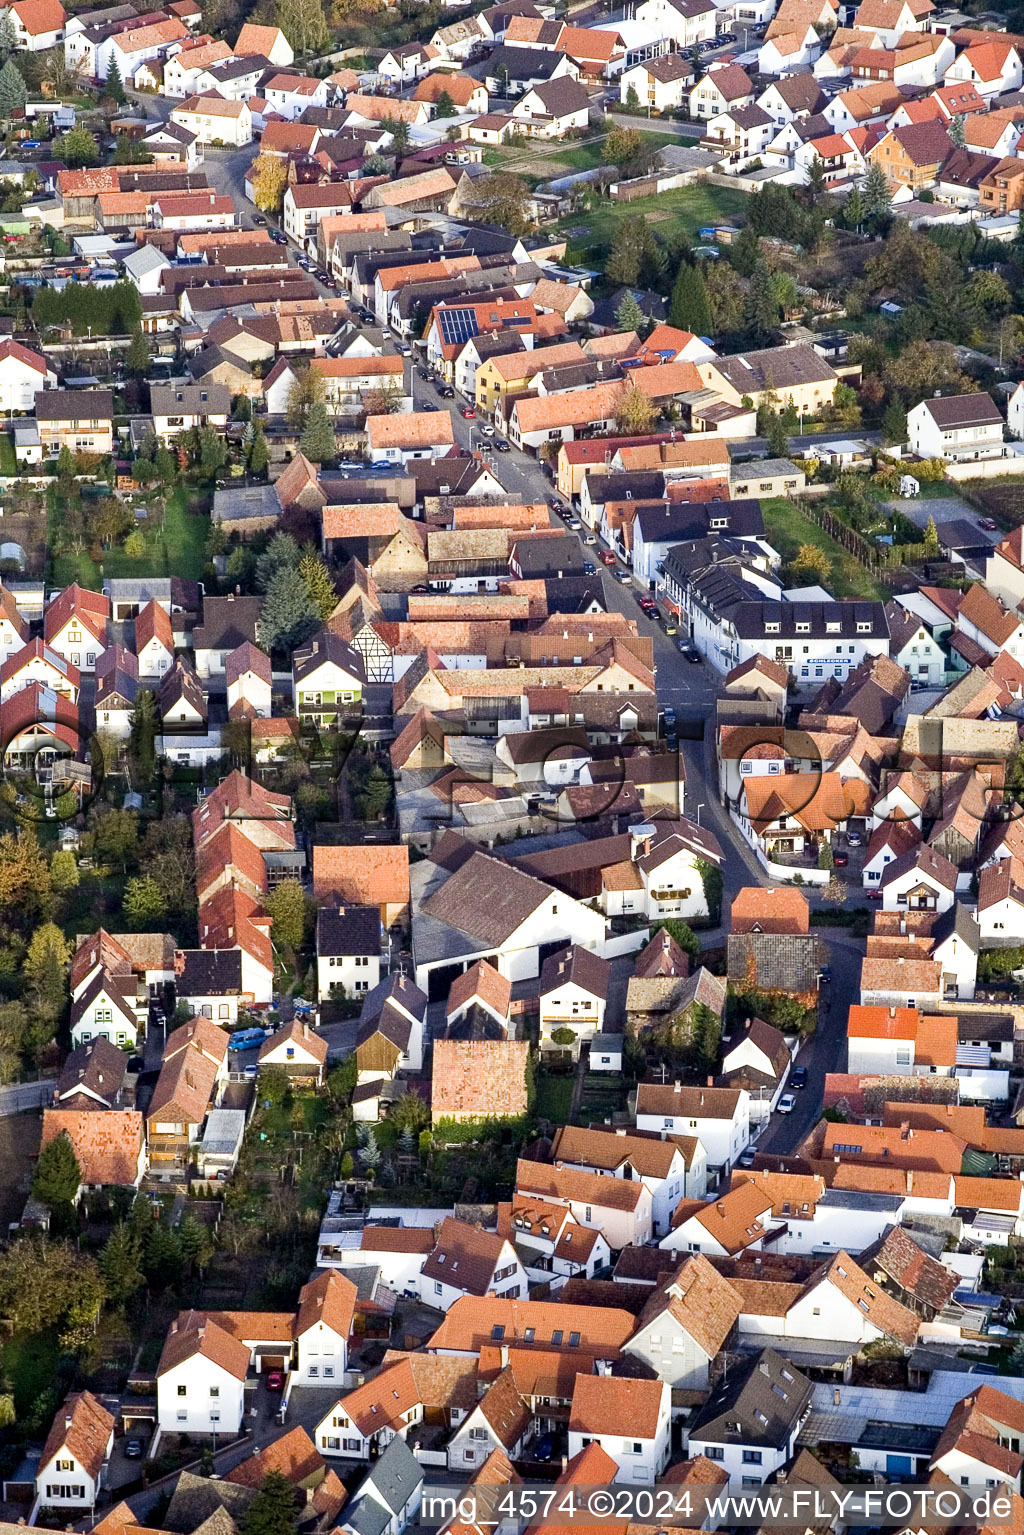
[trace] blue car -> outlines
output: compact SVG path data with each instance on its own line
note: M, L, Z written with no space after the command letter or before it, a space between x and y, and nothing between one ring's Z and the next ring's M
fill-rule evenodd
M369 467L370 471L379 472L391 472L395 470L396 466L387 460L378 460L370 462Z

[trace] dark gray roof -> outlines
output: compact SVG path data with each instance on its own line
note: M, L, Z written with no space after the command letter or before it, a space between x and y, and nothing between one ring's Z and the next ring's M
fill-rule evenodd
M971 951L977 954L981 948L979 926L971 910L962 901L955 901L948 911L938 916L932 926L929 938L932 946L942 943L954 933L960 938Z
M423 1480L423 1470L403 1437L396 1435L361 1485L371 1484L377 1496L395 1515L405 1508Z
M517 539L513 545L512 555L523 579L582 573L583 561L583 551L578 539L553 532L550 536L540 535Z
M648 544L685 539L687 535L701 537L708 533L712 522L718 522L723 525L713 531L740 537L760 537L765 532L760 500L746 498L728 501L692 502L687 501L658 503L642 507L636 514L635 523L640 528L644 542Z
M206 416L216 414L230 415L231 405L231 393L228 386L219 384L201 385L154 385L150 386L151 412L155 415L177 415L182 414Z
M187 702L205 720L208 714L207 700L201 683L192 666L179 656L171 670L166 673L160 684L159 697L160 711L167 723L171 723L169 717L175 706L182 701ZM238 647L224 646L229 649Z
M541 81L548 80L565 57L564 53L508 45L504 44L493 50L487 61L486 72L488 78L497 78L506 71L511 82L535 80Z
M605 1000L608 994L610 971L609 962L579 945L571 945L548 956L543 965L540 978L540 993L541 997L565 984L574 984L601 1000Z
M128 1056L115 1045L100 1037L75 1049L69 1054L56 1084L55 1095L59 1100L79 1091L88 1092L108 1103L113 1103L123 1083L127 1068Z
M688 79L694 76L693 64L680 54L670 53L657 58L645 61L648 73L661 83L670 83L682 79Z
M296 684L301 682L325 662L333 663L359 682L365 682L365 667L362 655L333 631L322 629L293 654L293 676Z
M358 956L379 954L381 931L379 908L375 906L348 906L319 908L317 918L317 953L321 956Z
M534 88L534 93L541 102L549 115L556 118L569 115L588 108L588 93L586 87L581 82L563 74Z
M801 112L816 113L827 105L827 100L812 73L806 72L785 77L773 82L774 88L792 112Z
M764 602L744 602L735 611L733 618L737 633L742 638L761 638L768 634L781 640L799 637L822 638L834 634L837 639L888 637L888 628L883 604L879 602L856 601L850 602ZM838 624L839 628L829 629L829 624ZM806 629L796 627L805 624L810 626ZM768 625L778 625L769 631Z
M812 1383L795 1367L769 1347L745 1370L741 1365L717 1386L689 1428L689 1439L723 1444L761 1446L779 1449L784 1447L806 1411L812 1396Z
M235 596L215 597L205 596L203 603L203 622L195 629L193 638L195 649L217 649L232 650L245 641L255 642L256 633L262 602L258 596Z
M179 1535L189 1535L220 1509L225 1509L239 1524L259 1488L238 1485L222 1480L212 1480L187 1471L180 1472L168 1509L162 1517L162 1527Z
M101 992L108 996L119 1013L135 1029L137 1021L134 1008L129 998L135 997L135 978L114 976L101 969L94 975L85 988L72 1003L71 1014L72 1027L84 1016Z
M36 397L35 406L36 416L38 421L97 420L113 422L113 393L109 390L75 390L57 389L40 392Z
M422 1019L426 1015L427 997L407 976L395 973L383 979L364 997L360 1017L360 1026L368 1020L376 1020L389 1002L394 1002L411 1014Z
M242 991L242 951L238 949L201 949L184 951L176 959L175 989L179 997L200 997L210 995L236 995Z
M640 501L662 501L665 489L665 476L662 470L627 472L592 470L585 475L590 501L596 505L627 500Z
M716 358L714 366L741 395L749 395L771 387L778 391L798 385L829 382L837 377L834 369L809 345L798 344Z
M270 61L263 56L247 56L229 59L209 67L208 73L219 82L225 83L252 75L259 75L272 68Z
M1002 416L988 394L980 393L924 400L923 404L937 425L942 429L965 428L976 426L1002 424Z

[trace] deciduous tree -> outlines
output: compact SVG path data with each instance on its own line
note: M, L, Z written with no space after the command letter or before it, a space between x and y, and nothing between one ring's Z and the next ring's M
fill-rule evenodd
M258 156L251 172L251 178L255 204L263 212L280 213L288 181L288 171L287 162L281 157L267 152Z
M277 0L276 11L276 22L296 52L313 52L323 49L329 41L329 29L323 0Z
M47 922L36 928L30 941L24 964L24 974L29 992L35 998L49 1005L56 1014L65 1002L67 972L71 956L71 945L59 927L53 922Z
M819 584L827 586L832 576L832 562L823 550L814 545L806 544L800 546L790 568L800 584Z
M293 431L300 431L304 425L310 408L313 404L323 402L325 398L325 383L322 375L306 366L298 370L289 388L286 405L286 422Z
M649 432L657 420L659 412L650 396L635 383L630 382L620 398L616 411L616 427L624 435L642 435Z
M513 235L524 234L529 226L528 209L531 189L522 178L507 172L495 172L482 178L474 190L474 199L482 219L499 225Z
M273 918L273 936L276 943L295 950L301 947L307 919L307 906L305 894L299 880L287 879L279 882L268 894L264 903L269 915Z
M53 141L53 153L70 169L89 167L98 164L100 159L98 142L93 134L82 125L70 129Z

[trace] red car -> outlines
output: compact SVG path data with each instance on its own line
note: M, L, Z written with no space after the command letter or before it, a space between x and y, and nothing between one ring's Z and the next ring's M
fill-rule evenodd
M467 419L475 419L476 415L475 407L471 406L465 406L461 408L461 415Z
M883 891L880 889L866 889L864 893L866 899L874 901L881 901L883 898Z
M616 564L616 555L610 550L600 551L600 559L603 564L610 566Z
M284 1388L284 1376L282 1371L273 1370L267 1373L265 1378L268 1391L275 1392L282 1392Z

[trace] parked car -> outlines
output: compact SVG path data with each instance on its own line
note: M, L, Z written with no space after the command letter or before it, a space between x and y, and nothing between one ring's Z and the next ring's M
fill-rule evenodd
M833 864L837 867L844 867L848 864L849 860L848 854L837 850L833 855Z
M697 648L690 644L680 640L680 648L683 655L687 662L691 664L700 664L702 660L702 656Z
M591 532L584 535L583 540L584 544L591 546L597 545L597 535Z
M600 552L599 557L602 563L608 566L612 566L616 564L616 556L614 552L610 550L604 550Z
M460 412L463 418L468 419L475 419L476 415L475 407L467 405L462 407Z
M627 570L623 568L617 568L614 572L615 578L622 584L629 584L631 580L631 573Z
M832 975L830 964L824 964L821 968L820 975L820 979L823 984L831 983Z
M425 412L434 412L438 411L440 407L435 402L425 401L426 402L421 402L420 409Z
M486 437L493 437L495 433L495 429L493 425L489 423L486 423L480 426L479 430L481 434Z
M997 531L998 525L996 521L990 518L982 518L979 522L979 526L986 531Z
M787 1114L792 1112L796 1105L796 1100L795 1095L791 1092L786 1092L781 1097L777 1106L779 1114Z
M566 519L566 526L574 531L579 531L582 527L582 523L580 519L576 517L571 516Z
M551 1434L546 1434L539 1439L534 1450L534 1460L540 1462L547 1462L553 1458L555 1447L555 1437Z
M670 705L665 705L662 711L666 726L676 721L676 715L674 707Z
M808 1072L806 1067L802 1066L798 1066L791 1071L789 1079L792 1088L799 1089L806 1087L808 1079Z
M437 391L441 398L449 399L454 398L455 392L454 388L449 384L438 384Z
M847 833L847 841L849 846L856 847L863 845L863 835L855 830L852 830Z
M137 1439L130 1439L125 1442L123 1452L126 1459L138 1459L143 1457L143 1446L141 1441Z
M591 576L597 573L597 568L593 562L589 561L584 561L583 567L583 571L585 575Z
M267 1373L265 1378L268 1391L277 1392L283 1391L284 1387L284 1375L282 1371L276 1370L272 1370Z
M501 438L496 438L493 445L495 451L501 453L507 453L511 451L511 445L505 440Z
M739 1165L744 1168L749 1168L753 1167L755 1160L755 1152L749 1149L740 1154Z
M870 901L881 902L883 899L883 893L881 889L873 888L869 888L864 891L865 898Z

